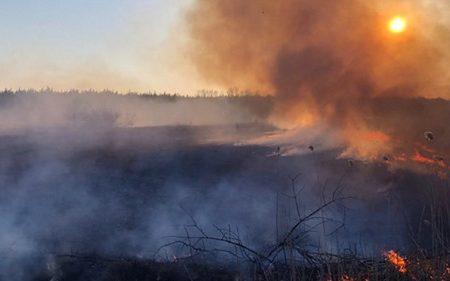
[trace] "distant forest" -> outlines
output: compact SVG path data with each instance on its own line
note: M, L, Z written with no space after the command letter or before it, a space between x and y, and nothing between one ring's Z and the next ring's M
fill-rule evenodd
M113 91L78 90L58 91L47 88L38 90L31 89L23 90L12 90L6 89L0 92L0 117L2 121L1 129L9 129L74 125L84 124L106 120L104 123L122 126L154 126L177 125L209 125L243 123L265 122L272 111L274 101L272 97L253 94L247 94L233 89L224 94L214 91L200 91L198 95L192 96L156 92L138 93L132 92L125 94Z
M125 93L106 89L101 91L92 89L90 90L83 90L73 89L61 91L62 90L57 90L47 87L48 88L36 89L3 89L0 93L2 95L17 95L28 94L32 95L41 94L74 95L82 94L83 95L93 95L91 94L109 96L135 96L144 97L167 98L184 98L188 99L205 98L236 98L243 99L241 98L254 99L271 99L271 96L266 95L262 95L256 92L242 91L236 88L228 89L226 92L213 90L199 90L195 95L186 95L175 93L153 91L141 92L135 92L131 91Z

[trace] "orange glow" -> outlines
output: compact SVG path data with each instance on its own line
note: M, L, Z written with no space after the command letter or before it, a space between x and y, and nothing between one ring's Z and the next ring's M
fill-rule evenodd
M411 157L411 161L412 160L419 163L423 164L427 164L432 165L436 163L436 161L423 155L419 152L416 150L414 155Z
M362 137L363 139L367 141L385 143L391 140L390 136L389 136L384 133L380 131L371 131L367 133L365 133Z
M436 152L435 150L427 146L420 143L415 143L416 146L421 147L419 148L429 153L431 153L435 154Z
M448 167L445 162L434 159L423 155L419 152L416 150L414 155L410 159L418 163L430 165L437 165L440 167L445 169L448 168Z
M396 17L395 17L389 21L389 28L390 32L395 33L401 33L405 31L407 26L407 22L406 22L405 18L398 16Z
M392 146L389 144L393 141L391 137L383 132L379 131L370 130L361 126L356 126L352 125L345 129L345 138L347 142L348 147L341 155L341 157L348 158L354 158L362 160L374 160L378 159L382 155L386 155L391 153Z
M289 117L287 118L278 119L275 115L271 121L277 123L281 128L288 129L302 127L307 127L315 125L319 120L317 113L314 109L308 107L304 104L299 104L289 107L285 107L278 109L283 112L284 116Z
M407 271L407 264L406 259L402 257L394 251L392 250L391 250L386 253L385 254L386 259L393 265L395 266L400 273L406 273Z

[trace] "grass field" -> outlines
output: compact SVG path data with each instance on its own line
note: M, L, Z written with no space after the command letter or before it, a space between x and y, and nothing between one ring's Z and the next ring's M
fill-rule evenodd
M4 129L0 138L0 181L2 185L0 200L2 223L0 230L0 279L11 280L427 280L449 280L449 192L447 180L431 173L420 173L407 169L391 169L388 163L351 160L340 157L340 148L318 149L303 148L300 153L281 155L282 147L252 141L276 133L278 129L266 123L261 113L253 113L251 122L208 123L141 126L116 126L117 117L109 111L106 115L87 110L83 102L74 110L76 122L54 124L49 116L44 126L30 128L26 119L17 130ZM23 111L23 101L14 100L8 107ZM36 114L46 116L42 108ZM102 122L91 124L103 116Z

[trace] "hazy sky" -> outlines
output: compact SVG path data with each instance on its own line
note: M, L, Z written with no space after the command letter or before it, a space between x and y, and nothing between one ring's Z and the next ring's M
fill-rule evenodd
M177 36L178 21L183 15L184 8L190 5L191 0L0 0L0 33L2 40L0 47L0 88L52 87L57 89L80 88L113 89L121 91L136 90L140 91L151 90L165 90L172 91L197 88L186 80L186 74L182 71L192 71L175 66L173 38Z
M204 83L205 73L200 77L192 61L186 59L185 51L181 46L187 46L183 23L184 13L197 0L0 0L0 35L2 39L0 46L0 88L38 88L51 87L57 89L111 89L123 92L132 91L164 91L190 94L204 88L217 89L222 83L209 79L210 83ZM412 6L434 24L440 21L447 27L450 10L448 0L420 0L410 1L384 0L374 2L381 12L389 12L392 3L402 2ZM215 45L220 33L216 29L207 34L205 41L220 49L224 44ZM208 12L203 12L196 18L200 23L215 17ZM225 70L230 61L219 65L215 70ZM231 48L239 53L242 46ZM421 28L425 29L429 24L425 22ZM248 82L239 72L240 79ZM230 23L237 22L232 16ZM229 74L219 78L230 78ZM229 86L240 86L231 82ZM201 47L199 53L204 54ZM266 46L261 46L265 52ZM255 2L258 6L262 2ZM211 41L214 35L215 41ZM239 73L234 71L230 74Z

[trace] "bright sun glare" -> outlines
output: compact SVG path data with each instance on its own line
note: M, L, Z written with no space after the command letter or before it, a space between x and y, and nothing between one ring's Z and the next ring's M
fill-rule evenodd
M403 17L396 17L392 19L391 19L389 23L389 30L393 33L400 33L404 32L407 26L407 22L406 21Z

